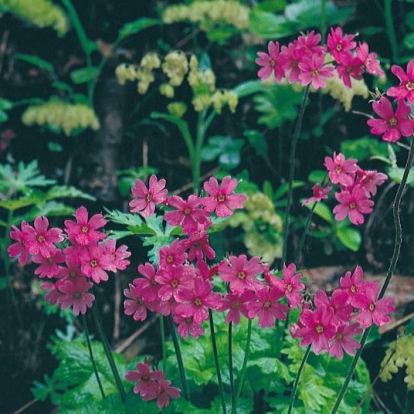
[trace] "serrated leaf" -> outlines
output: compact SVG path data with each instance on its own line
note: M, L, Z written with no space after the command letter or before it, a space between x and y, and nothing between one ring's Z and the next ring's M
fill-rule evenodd
M362 239L361 233L356 229L351 227L340 227L342 228L338 228L336 234L341 243L349 249L354 252L358 251L361 245Z
M53 65L49 62L39 57L34 55L24 54L17 54L13 56L15 57L14 58L22 60L38 67L51 73L54 73L54 69Z
M143 17L134 21L126 23L119 31L118 40L122 40L129 36L140 32L145 29L162 23L162 21L158 19Z
M46 200L49 200L59 198L80 198L92 201L96 201L96 198L91 195L80 190L75 187L71 186L53 186L46 194Z
M98 78L100 74L100 69L97 67L88 67L84 68L81 68L71 72L70 75L72 81L76 84L86 83L95 78Z

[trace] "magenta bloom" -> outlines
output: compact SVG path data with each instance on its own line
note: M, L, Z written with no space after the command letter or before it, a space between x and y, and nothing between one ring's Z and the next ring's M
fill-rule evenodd
M195 195L190 195L185 202L180 196L172 196L168 198L167 204L177 210L165 212L164 216L164 220L168 222L172 226L177 226L181 225L184 233L189 234L197 230L198 226L197 223L203 224L209 219L209 212L198 207L203 206L203 201Z
M247 318L249 318L248 313L251 303L254 302L256 297L253 291L249 290L245 290L242 294L230 293L225 295L220 306L218 310L220 312L228 310L230 311L227 314L225 322L228 324L231 322L236 325L238 325L240 321L240 314L244 315Z
M186 249L181 241L177 238L169 245L164 246L160 249L159 254L159 267L170 267L178 265L183 264L188 255L185 252Z
M350 191L343 191L335 194L335 197L340 204L334 207L333 212L335 215L335 220L339 221L345 219L348 215L351 222L356 225L363 224L365 220L363 214L368 214L372 212L373 201L368 199L367 193L361 186L357 185Z
M261 328L268 327L274 327L275 320L285 320L286 316L289 311L289 307L286 305L278 302L279 299L283 297L283 292L276 287L264 287L255 293L257 301L249 303L248 318L254 318L258 313L259 317L259 325Z
M395 113L394 112L391 102L386 97L382 96L379 101L373 101L373 111L383 119L371 119L366 122L371 128L371 133L381 135L383 140L389 142L395 142L399 140L401 136L411 136L414 132L414 120L410 119L409 117L411 113L411 106L403 101L399 101Z
M209 318L209 314L208 309L218 309L221 304L221 294L217 292L213 292L212 283L208 280L204 280L200 277L197 277L194 281L194 288L190 289L186 288L178 292L178 297L180 302L175 309L176 314L183 317L188 317L192 316L195 323L200 323Z
M324 62L325 58L324 55L317 55L317 54L310 57L305 57L302 62L298 63L302 73L298 76L303 86L307 85L311 83L312 87L316 89L323 88L326 86L325 80L333 77L333 65L328 65L324 66Z
M255 277L264 271L264 267L260 260L260 258L256 256L252 258L248 261L246 255L241 255L239 256L229 256L228 260L224 261L219 264L219 271L221 279L230 284L230 289L232 293L241 293L246 289L256 291L262 288L263 284L257 279Z
M129 381L136 382L133 389L133 392L142 396L146 396L150 399L156 398L158 393L158 382L165 379L165 374L162 370L151 371L151 368L149 362L139 363L136 366L136 371L126 371L125 378Z
M55 228L48 229L49 223L48 219L45 217L37 217L34 222L34 227L27 224L21 230L27 235L26 239L26 243L29 253L33 255L39 254L46 258L50 257L52 253L56 248L55 244L64 240L61 229Z
M328 194L332 188L330 185L324 188L320 187L322 186L318 183L313 186L312 191L313 189L313 196L307 199L303 204L303 205L307 205L313 202L319 202L323 200L328 198Z
M361 293L365 291L365 287L367 282L363 280L363 270L360 266L356 266L355 270L352 275L350 271L346 272L344 276L340 278L340 283L341 289L346 290L348 294L349 300L352 306L356 307L354 299L357 293Z
M301 273L295 275L296 267L293 263L288 266L284 264L282 274L283 280L276 277L271 277L269 280L272 285L277 287L286 297L290 306L293 307L298 307L302 300L302 296L299 292L303 291L305 289L305 285L299 281L302 277Z
M414 103L414 60L411 60L407 66L407 74L400 66L394 65L391 68L392 73L398 77L400 81L400 85L396 87L392 87L388 89L387 94L389 96L395 97L396 101L397 100L407 99L410 103Z
M168 406L170 402L170 398L176 399L180 397L180 389L176 387L170 387L171 381L167 380L161 380L156 384L158 385L157 390L157 394L155 398L157 399L157 406L161 409ZM147 401L153 399L146 395L141 398Z
M100 245L86 247L79 250L79 258L81 266L81 270L84 275L92 278L95 283L99 283L102 281L107 281L109 277L106 270L114 270L107 257L104 244L98 244Z
M324 160L324 164L328 171L329 176L330 180L333 184L340 184L346 186L352 185L354 181L353 174L358 171L357 160L355 159L350 159L346 160L343 154L334 152L333 157L331 158L327 156Z
M283 57L284 67L285 70L288 75L287 78L289 83L300 82L299 76L301 72L299 67L299 63L303 60L304 54L302 49L299 45L297 41L293 42L294 43L289 43L287 47L282 45L280 56Z
M17 242L10 245L7 249L10 258L18 257L18 263L25 264L29 263L30 259L29 251L27 247L27 233L25 233L24 229L28 224L24 221L22 221L21 226L22 231L14 225L12 225L12 229L10 232L10 238Z
M173 317L174 322L178 325L177 329L180 336L185 339L187 338L189 333L193 338L197 338L204 334L205 332L204 328L202 327L200 323L195 323L192 316L188 317L184 317L174 314Z
M137 212L144 217L152 215L155 211L155 205L164 203L166 201L168 190L165 188L166 182L165 178L158 181L157 177L153 174L149 180L149 186L148 188L142 180L135 180L135 185L131 189L131 193L136 198L129 202L130 210L133 213Z
M258 72L258 77L262 80L268 79L273 72L276 82L280 82L281 79L285 76L283 56L279 55L279 42L274 42L270 41L268 44L268 54L263 52L259 52L256 54L260 57L254 61L261 67Z
M353 336L360 334L363 330L358 323L349 324L342 324L337 326L337 330L335 336L333 337L331 345L329 349L329 354L338 358L339 359L343 359L343 351L350 355L355 355L355 351L360 348L360 344Z
M373 52L369 54L369 49L368 44L364 42L365 43L360 43L356 50L356 55L363 63L367 69L368 73L379 76L384 76L384 72L380 66L380 62L377 59L377 54Z
M63 263L65 260L65 256L60 250L56 248L53 252L50 252L50 257L46 258L40 255L37 255L32 258L33 262L40 265L35 269L34 273L41 278L47 277L50 278L58 276L62 269L59 263Z
M198 260L203 260L205 257L211 260L215 259L215 252L210 245L209 241L209 237L205 227L199 224L198 226L198 230L189 235L188 239L184 239L182 242L183 247L188 251L188 259L191 261Z
M158 299L158 293L160 289L161 285L157 282L155 278L156 274L156 271L152 264L148 263L144 263L146 264L138 266L138 272L145 278L137 278L133 280L133 284L140 287L141 291L142 298L146 301L150 302L154 301Z
M316 294L314 299L314 303L316 307L322 307L331 308L334 314L333 317L333 321L340 325L343 322L348 322L351 320L353 313L353 308L349 302L349 295L347 291L342 289L335 289L329 299L326 292L322 290L318 290Z
M340 58L345 54L349 54L349 51L353 50L356 46L356 42L353 40L356 35L343 35L343 30L339 27L329 29L331 30L327 37L327 46L329 51L335 60L339 62Z
M178 265L173 267L167 268L163 268L159 269L155 276L155 279L161 286L158 292L158 295L161 300L166 301L173 297L175 301L179 301L179 292L184 288L192 289L194 281L194 275L192 272L184 271L185 267L182 265Z
M107 239L104 243L104 254L106 258L107 266L108 270L115 272L118 270L124 270L130 265L130 261L125 259L131 256L131 252L127 251L128 247L126 245L122 245L116 248L116 243L115 239Z
M387 314L395 311L394 298L388 297L377 300L377 297L381 287L379 283L371 281L367 281L365 285L365 292L356 294L354 300L355 307L360 310L356 320L361 323L364 328L368 328L373 323L381 327L392 319Z
M233 214L233 209L239 208L243 208L243 205L246 200L246 196L242 194L232 194L238 184L237 179L232 179L229 175L223 178L220 187L216 178L212 176L203 186L204 190L210 195L204 198L203 202L205 209L209 212L215 211L218 217L226 217Z
M143 299L142 292L142 287L138 285L133 284L129 284L129 289L124 289L124 296L127 298L124 302L124 313L127 315L132 315L135 321L144 321L147 317L147 309L152 310L155 308L151 305L155 306L155 302L148 302Z
M302 337L301 346L306 346L312 344L314 353L318 355L323 351L329 351L329 341L334 338L336 331L336 326L332 323L333 313L332 309L324 307L320 307L314 311L308 309L303 311L300 317L300 320L304 327L300 328L296 334L298 337Z
M84 246L95 244L100 240L104 239L107 236L102 232L96 230L103 227L106 225L107 221L102 214L95 214L88 221L88 210L82 206L77 209L75 216L76 218L76 222L69 220L65 220L66 231L69 239L72 243Z
M375 195L377 191L377 187L383 184L388 177L385 173L380 173L375 170L362 170L361 168L358 172L358 179L355 184L358 184L366 191L368 195Z
M358 80L362 80L362 74L364 71L363 63L358 57L354 57L349 53L345 53L341 55L337 69L338 77L343 80L344 85L348 87L348 88L352 88L352 83L351 78Z
M46 295L45 296L45 300L53 306L57 304L58 302L59 297L63 295L58 289L57 284L58 283L48 282L43 282L40 287L43 291L48 291Z
M87 291L94 285L90 282L87 282L85 277L80 277L76 279L66 279L63 283L59 285L58 289L62 294L57 298L57 302L62 309L66 309L70 307L74 307L73 308L74 315L85 314L88 308L92 306L95 296Z
M315 34L316 32L312 31L306 35L302 34L297 38L296 42L296 46L299 51L304 55L308 56L317 55L325 55L326 47L318 44L321 40L321 36L319 33Z

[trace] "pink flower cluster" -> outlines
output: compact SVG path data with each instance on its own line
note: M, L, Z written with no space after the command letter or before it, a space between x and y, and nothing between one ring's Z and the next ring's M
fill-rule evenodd
M400 66L394 65L391 68L392 73L398 77L400 81L400 86L388 88L387 95L395 98L397 102L397 107L394 112L392 103L384 96L381 96L379 100L372 103L374 112L382 119L371 119L366 122L371 128L371 133L378 135L382 135L383 140L389 142L397 142L403 136L407 137L414 135L414 121L411 116L412 108L410 104L414 104L414 59L407 64L407 74Z
M136 382L133 388L133 393L140 394L144 401L148 401L156 399L158 407L161 409L168 406L170 402L170 398L176 399L180 397L180 389L175 387L170 386L171 381L165 379L165 373L160 370L151 371L150 363L147 361L144 363L137 363L135 371L126 371L125 378L129 381Z
M324 351L341 359L344 351L350 355L354 355L356 349L360 349L360 344L354 337L373 324L381 326L390 321L388 314L394 311L393 298L388 297L377 300L380 287L380 283L372 281L364 281L362 268L357 266L353 274L347 272L340 280L340 285L329 298L325 291L319 290L315 295L312 306L308 303L303 306L297 323L290 326L291 335L295 338L301 338L301 346L311 345L316 355Z
M108 271L114 272L125 269L129 264L127 259L130 255L125 245L116 248L115 240L106 238L106 234L99 230L106 225L107 221L101 214L95 214L88 220L88 210L84 207L80 207L76 212L76 221L65 220L65 232L58 228L49 228L49 220L45 217L39 217L34 220L34 227L23 221L20 229L13 225L9 236L16 242L8 247L9 256L13 258L17 256L20 263L27 263L32 262L39 265L33 272L41 278L47 278L52 281L42 283L41 288L47 292L45 299L52 305L58 304L63 310L72 307L75 315L86 313L87 309L91 307L95 297L89 291L95 283L108 280Z
M261 67L258 72L259 79L266 80L273 74L276 83L286 78L289 83L299 83L305 86L311 84L314 89L325 88L327 79L332 78L335 70L345 86L352 88L352 79L360 80L365 69L370 74L381 76L385 74L380 67L376 53L370 53L367 43L356 43L354 39L356 35L344 35L340 27L332 28L327 37L327 45L320 45L321 35L311 31L308 35L303 34L286 46L280 46L278 42L270 41L268 45L268 53L258 52L259 58L255 61Z
M326 156L324 164L328 173L329 179L331 184L339 185L339 191L335 192L335 197L339 204L334 207L333 211L336 220L343 220L348 216L351 223L358 225L363 224L365 219L363 215L371 213L374 203L370 198L376 194L378 186L383 184L387 177L386 175L375 170L364 170L358 166L356 159L350 159L346 160L343 154L334 152L333 157ZM322 188L321 184L316 184L313 188L313 196L305 201L304 205L314 202L318 202L322 200L327 199L332 186Z

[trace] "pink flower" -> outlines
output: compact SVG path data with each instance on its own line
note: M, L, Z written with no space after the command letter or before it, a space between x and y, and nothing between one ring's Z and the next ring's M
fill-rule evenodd
M352 83L351 78L358 80L362 80L362 73L364 72L363 63L358 57L354 57L349 53L345 53L341 55L337 68L338 77L343 80L344 85L348 87L348 88L352 88Z
M347 292L351 306L355 307L355 303L354 300L357 293L365 292L365 286L367 282L363 280L363 270L360 266L356 266L355 270L352 275L350 271L346 272L344 276L340 278L340 284L341 288Z
M160 249L159 254L159 267L170 267L178 265L183 264L188 255L185 252L186 249L181 241L177 238L168 246L164 246Z
M179 301L179 295L180 291L184 288L192 289L194 281L195 274L190 271L184 271L185 267L183 265L179 265L169 268L160 268L155 276L155 279L161 286L158 292L159 298L164 301L168 301L172 297L177 301Z
M246 200L246 196L242 194L232 194L238 184L237 179L232 179L229 175L223 178L220 188L216 178L212 177L203 185L204 189L210 196L203 198L203 203L206 210L209 212L215 211L218 217L226 217L233 214L233 209L239 208L243 208L243 205Z
M177 226L181 225L184 233L189 234L197 230L197 223L203 224L209 219L209 213L203 209L199 208L203 203L201 199L194 195L190 195L185 202L180 196L172 196L168 198L167 203L170 206L176 209L176 210L166 212L164 215L164 220L168 222L172 226Z
M377 297L381 287L379 283L371 281L366 281L364 292L356 294L354 300L355 307L360 310L356 320L361 323L364 328L368 328L373 323L381 327L392 319L387 314L395 311L394 302L394 298L388 297L377 300Z
M285 320L286 316L289 311L289 307L286 305L278 302L279 299L283 297L283 292L276 287L264 287L255 293L257 302L252 302L249 304L248 317L253 319L258 313L259 317L259 325L261 328L268 327L274 327L275 320Z
M61 271L62 267L57 264L65 262L65 256L60 250L56 248L53 252L50 252L50 257L46 258L40 255L36 255L32 258L33 262L41 265L37 267L34 272L37 275L41 278L47 277L49 278L56 277Z
M363 331L359 324L354 323L349 325L347 324L342 324L337 326L337 330L334 337L333 337L331 345L329 349L329 353L331 356L335 356L340 359L344 358L343 357L343 351L350 355L355 355L355 350L360 348L360 343L352 337L359 334Z
M369 195L375 195L377 191L377 187L383 184L388 177L385 173L380 173L376 170L370 171L372 170L366 170L358 169L358 179L355 184L359 184Z
M313 202L319 202L323 200L328 198L328 194L332 188L330 185L324 188L320 187L322 186L318 183L313 186L312 191L313 189L313 196L307 199L303 204L303 205L307 205Z
M178 325L177 329L179 334L182 338L186 339L189 333L193 338L197 338L204 334L205 332L204 328L202 327L200 323L195 323L192 316L188 317L183 317L179 315L175 314L173 316L174 322Z
M209 241L209 237L205 226L198 224L198 230L189 235L188 239L184 239L182 242L183 247L188 251L188 258L190 261L199 260L203 260L205 257L211 260L215 259L215 252L210 245Z
M268 79L273 72L276 82L280 82L280 81L285 75L284 69L284 64L283 57L279 53L279 42L274 42L270 41L268 44L268 54L263 52L259 52L256 54L260 57L254 61L262 68L258 72L258 77L262 80Z
M129 265L131 261L125 260L125 259L131 256L131 252L127 251L128 247L126 245L122 245L116 248L116 243L115 239L107 239L104 243L104 256L105 254L107 264L106 265L107 269L115 272L118 270L125 270Z
M298 307L302 300L302 296L299 292L305 290L305 285L299 281L302 277L301 273L295 275L296 267L293 263L288 266L284 264L282 274L283 280L276 277L270 277L270 283L284 293L287 299L290 306L294 307Z
M392 87L388 89L387 94L389 96L395 97L396 101L397 100L407 99L410 103L414 103L414 60L411 60L407 66L407 73L399 66L395 65L391 66L391 72L398 77L400 81L400 85L396 87Z
M53 306L57 304L58 302L59 297L63 295L58 289L56 283L48 282L43 282L40 287L43 290L48 292L45 296L45 300Z
M373 101L373 111L383 119L368 119L367 124L372 127L371 129L371 133L381 135L383 134L382 139L388 142L395 142L399 140L401 136L411 136L414 132L414 120L409 118L412 107L403 101L399 101L395 113L390 101L386 97L382 96L379 101Z
M69 220L65 220L66 231L69 239L72 243L84 246L95 244L107 236L103 233L96 230L100 228L104 227L107 221L102 214L94 214L88 222L88 210L82 206L77 209L75 216L76 218L76 222Z
M204 280L200 277L197 277L194 281L194 285L193 289L184 289L178 292L178 297L180 302L175 309L176 314L183 317L188 317L192 316L195 323L200 323L209 318L208 309L216 309L220 307L221 303L221 294L217 292L213 292L212 283L208 280Z
M342 289L335 289L329 299L326 292L322 290L318 290L316 294L314 299L314 303L316 307L322 307L331 308L334 314L333 317L333 321L339 324L343 322L348 322L351 320L353 312L353 307L349 303L349 295L347 291Z
M107 281L109 277L106 270L113 270L112 266L108 260L105 250L105 244L99 244L99 245L82 248L79 252L79 258L81 266L81 270L83 274L87 276L92 278L95 283L99 283L102 281Z
M124 289L124 296L127 298L124 302L124 313L127 315L132 315L135 321L144 321L147 317L147 309L152 310L151 304L155 302L148 302L143 299L142 294L142 286L131 284L129 284L129 289Z
M158 392L158 382L165 379L165 374L162 370L151 371L150 364L147 360L145 363L138 363L136 366L136 371L126 371L125 378L129 381L136 382L133 388L133 392L142 396L145 396L150 399L156 399Z
M334 152L333 157L331 158L327 156L324 160L324 164L328 171L329 175L330 181L334 184L338 183L345 186L353 185L354 179L353 174L358 170L357 161L356 159L350 159L346 160L343 154Z
M296 334L298 337L302 337L301 346L306 346L312 344L314 353L318 355L323 351L329 351L329 341L333 339L336 332L336 326L332 323L333 313L332 308L320 307L314 311L310 310L304 310L301 315L300 319L304 326L298 330Z
M304 54L302 49L299 45L297 41L293 42L294 43L289 43L287 47L282 45L280 56L283 57L284 67L287 74L288 72L288 83L300 82L299 76L301 72L299 67L299 63L303 60Z
M321 36L319 33L317 34L312 30L309 34L305 35L303 34L298 37L296 41L296 46L298 50L300 50L301 54L306 56L319 55L325 55L326 47L318 44L321 40Z
M133 213L137 212L144 217L152 215L155 211L155 205L164 203L166 201L168 190L165 188L166 182L165 178L158 181L157 177L153 174L149 180L149 186L148 188L142 180L135 180L135 185L131 189L131 193L136 198L129 202L130 210Z
M353 41L355 35L347 35L343 36L343 30L339 27L329 29L331 30L327 37L327 46L329 51L336 61L338 62L343 54L352 50L356 47L356 42Z
M170 402L170 398L178 399L180 396L180 389L176 387L170 387L171 381L167 380L161 380L156 384L158 385L156 398L157 400L157 406L161 409L168 406ZM151 399L146 394L142 399L147 401Z
M306 57L299 63L299 67L302 72L299 76L302 85L307 85L311 83L313 88L317 89L322 88L326 86L325 80L329 78L333 77L333 66L331 65L324 66L324 61L325 59L323 55L317 55L317 54L310 57Z
M133 284L136 286L140 286L142 298L146 301L150 302L154 301L158 299L158 293L160 289L161 285L155 279L156 275L156 271L152 264L146 262L143 266L141 263L138 267L138 272L145 278L138 278L134 279Z
M246 255L237 256L229 256L228 260L224 261L219 264L219 271L221 279L230 284L230 289L232 293L242 293L245 289L257 291L263 287L262 283L257 279L255 277L264 271L264 267L261 263L259 257L255 256L248 261Z
M221 312L228 310L230 311L227 314L225 322L228 324L231 322L236 325L238 325L240 321L240 314L244 315L247 318L249 318L248 314L250 303L255 302L255 295L253 291L249 290L246 290L242 293L229 293L225 295L219 308L218 307L218 311Z
M361 186L357 185L350 191L343 191L335 194L335 197L340 204L334 207L333 212L335 215L335 220L339 221L345 219L348 215L351 222L356 225L363 224L365 220L363 214L368 214L372 212L373 201L368 199L367 194Z
M379 76L384 76L385 72L381 69L379 60L377 60L377 54L373 52L369 54L369 49L368 44L364 42L365 43L359 43L359 45L356 49L356 55L363 63L367 69L368 73Z
M14 225L12 225L12 229L10 232L10 238L16 241L16 243L11 244L7 249L10 258L18 257L18 263L25 264L29 263L30 259L29 251L27 245L27 234L24 230L24 228L29 225L24 221L22 221L21 226L22 231Z
M34 227L26 225L22 228L23 232L27 235L26 240L26 244L30 254L35 255L39 254L48 259L56 248L55 243L63 241L62 230L57 228L52 228L48 230L49 222L46 217L37 217L34 222Z
M74 307L73 308L74 315L85 314L88 308L92 306L95 296L87 291L94 285L90 282L87 282L85 277L80 277L76 279L66 279L63 283L58 286L58 290L63 294L57 298L57 302L62 309L66 309L70 307Z

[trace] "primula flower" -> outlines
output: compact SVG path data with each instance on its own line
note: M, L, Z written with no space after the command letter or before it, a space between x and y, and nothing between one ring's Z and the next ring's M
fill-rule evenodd
M250 290L246 290L242 293L229 293L225 295L219 308L218 309L219 313L228 310L225 321L228 325L231 322L236 325L238 325L240 321L240 314L244 315L247 318L249 318L248 314L250 303L255 302L255 293Z
M102 281L107 281L109 277L106 270L110 270L114 271L113 267L107 257L104 244L98 244L100 245L86 247L79 250L79 259L81 266L81 270L83 274L87 276L92 278L95 283L99 283ZM64 252L67 250L65 248Z
M154 174L150 176L148 189L142 180L136 179L135 184L131 189L131 193L136 198L128 202L132 213L139 212L143 217L147 217L151 215L155 212L155 205L164 203L167 198L168 191L165 187L166 183L165 179L158 180Z
M342 191L335 194L335 197L340 204L334 207L333 212L335 215L335 220L339 221L345 219L348 215L351 222L356 225L363 224L365 220L363 214L368 214L372 212L373 201L368 199L367 194L361 186L357 185L350 191Z
M299 63L303 60L304 54L302 49L299 45L297 41L288 44L288 46L282 46L280 55L283 59L284 68L287 74L288 74L287 78L289 83L301 82L299 76L301 74L301 70L299 67Z
M274 327L275 320L285 320L286 316L289 311L289 307L286 305L278 302L278 300L284 296L282 291L275 287L264 287L255 293L256 300L258 301L249 303L248 318L254 318L258 313L259 317L259 325L261 328L268 327Z
M66 232L70 241L75 244L86 246L96 244L100 240L104 239L107 236L102 232L96 230L103 227L106 225L107 221L102 214L94 214L88 222L88 210L83 206L79 207L75 212L76 222L69 220L65 220Z
M205 332L204 328L202 327L200 323L195 323L192 316L188 317L183 317L174 313L173 318L174 322L178 325L177 328L179 334L182 338L186 339L189 333L193 338L197 338L204 334Z
M323 200L328 198L328 194L332 188L330 185L324 188L320 187L322 186L318 183L313 186L312 191L313 189L313 196L309 198L303 202L303 205L307 205L313 202L319 202Z
M296 266L292 262L289 266L283 265L282 275L283 279L280 279L276 277L271 277L269 280L272 286L276 286L279 290L283 292L287 299L290 306L294 307L298 307L302 300L302 296L299 292L305 290L305 285L299 281L302 277L301 273L295 275L296 270Z
M391 71L394 75L398 77L400 81L400 85L396 87L392 87L388 89L387 94L389 96L395 97L396 101L397 100L407 99L410 103L414 103L414 60L411 60L407 66L407 73L399 66L395 65L391 66Z
M37 267L34 272L37 275L41 278L47 277L50 278L58 276L62 268L62 267L57 264L65 262L65 256L60 250L56 248L53 252L50 253L50 257L46 258L40 255L35 255L32 259L33 262L41 265Z
M333 69L334 69L332 65L324 65L325 56L321 55L313 55L310 57L306 57L299 63L299 67L302 71L299 77L302 85L306 85L311 84L314 89L324 88L326 84L325 80L333 77Z
M34 227L27 224L22 228L25 234L27 234L26 244L30 254L35 255L39 254L46 258L50 257L52 253L56 248L55 244L64 240L61 229L55 228L48 229L49 223L48 219L45 217L37 217L34 221Z
M366 191L368 195L375 195L377 191L377 187L383 184L388 177L385 173L380 173L375 170L365 170L359 169L357 174L358 178L355 184L358 184Z
M356 55L362 62L367 69L368 73L379 76L384 76L385 73L380 66L380 62L377 59L377 54L373 52L369 53L369 49L368 44L364 42L365 43L359 43L359 45L356 49Z
M371 281L367 281L365 285L364 293L358 293L355 295L354 302L355 306L359 311L356 321L361 323L364 328L368 328L373 323L381 327L392 319L387 314L395 311L394 298L388 297L377 300L377 297L381 287L379 283Z
M352 83L351 78L358 80L362 80L362 73L364 72L363 63L358 57L354 57L349 53L345 53L341 55L337 68L338 77L343 80L344 85L349 88L352 88Z
M395 113L391 103L386 97L382 96L379 101L374 101L372 105L374 112L383 119L370 119L366 122L371 128L371 133L378 135L383 135L382 140L389 142L395 142L399 140L401 136L411 136L414 132L414 120L410 119L409 117L411 113L411 106L403 101L399 101Z
M133 392L142 396L148 396L152 399L156 398L158 391L158 381L161 381L165 379L165 374L162 370L151 371L150 363L147 361L144 363L137 363L136 367L136 371L127 371L125 375L126 380L131 381L136 383L133 388Z
M158 299L158 293L160 289L161 285L157 282L155 278L156 274L156 270L151 263L145 263L144 265L142 264L139 265L137 270L144 278L138 278L134 279L133 284L136 286L140 286L142 296L144 300L150 302L154 301Z
M147 310L154 310L155 302L148 302L143 299L142 292L142 287L138 285L133 284L129 284L129 289L124 289L124 296L127 298L124 302L124 313L127 315L132 315L135 321L144 321L147 317Z
M274 42L270 41L268 44L268 54L264 52L259 52L256 54L260 57L255 60L258 65L263 67L258 71L258 77L263 81L269 78L273 72L276 82L280 82L285 75L284 66L283 56L279 55L279 42Z
M170 398L177 399L180 397L180 389L176 387L170 387L171 381L167 380L161 380L157 382L157 394L155 398L157 399L157 406L161 409L168 406L170 402ZM149 395L142 396L143 400L147 401L154 398L149 398Z
M351 271L346 272L344 276L340 278L340 287L348 293L349 300L351 305L355 307L355 303L354 301L356 293L361 293L365 291L365 287L367 282L363 280L363 270L360 266L356 266L354 273L349 272Z
M43 282L40 286L41 290L48 291L46 295L45 296L45 300L50 304L53 306L57 304L58 302L59 297L63 295L63 293L58 290L57 283L49 282Z
M344 36L341 27L337 27L335 28L331 28L329 33L327 37L327 46L330 53L338 63L342 55L347 54L356 47L356 42L352 40L354 39L355 35L349 34Z
M299 51L304 55L308 56L317 55L325 55L326 47L318 44L321 40L321 36L319 33L315 34L316 32L312 31L306 35L302 34L297 38L296 42L296 46Z
M253 257L248 261L246 255L239 255L238 257L234 256L229 256L228 260L224 261L219 264L219 271L221 279L230 284L230 289L232 293L241 293L246 289L257 291L263 287L262 283L257 279L255 277L264 271L264 267L257 256Z
M177 301L179 301L178 296L179 292L184 288L192 289L194 281L195 274L190 271L184 271L185 267L182 265L178 265L171 268L160 268L155 276L155 279L161 286L158 292L159 298L164 301L168 301L172 297Z
M350 159L346 160L343 154L334 152L333 157L331 158L327 156L324 160L324 164L328 171L329 176L330 180L333 184L340 184L346 186L352 185L354 181L353 174L358 170L357 161L356 159Z
M181 241L177 237L171 244L162 247L159 252L159 267L170 267L178 265L183 264L187 257L187 255L185 252L186 249Z
M209 241L209 237L205 226L198 224L198 230L189 235L188 239L184 239L182 242L183 247L188 251L188 258L190 261L199 260L203 260L205 257L211 260L215 259L215 252L210 245Z
M216 178L212 176L203 186L204 190L210 195L202 199L205 209L209 212L215 211L218 217L226 217L233 214L233 209L239 208L243 208L243 205L247 198L244 194L232 194L238 183L237 179L232 179L229 175L223 178L220 187Z
M10 258L18 257L18 262L22 264L27 264L30 260L30 256L29 251L27 247L27 233L25 233L24 228L28 225L26 221L22 221L21 226L21 230L13 224L10 233L10 238L17 242L10 245L7 249Z
M209 212L199 208L203 203L201 199L194 195L190 195L185 202L180 196L172 196L168 198L167 203L170 206L176 209L176 210L166 212L164 215L164 220L168 222L172 226L177 226L181 225L184 233L189 234L197 230L197 223L203 224L209 219Z
M353 337L363 332L363 330L358 323L351 324L342 324L338 325L335 335L332 340L329 350L329 354L338 358L339 359L343 359L343 350L349 355L355 355L355 351L361 347L360 343L355 339Z
M317 291L314 299L314 303L317 308L324 306L333 310L334 316L333 315L334 321L339 323L344 322L348 322L351 320L353 312L353 307L349 303L349 295L347 291L342 289L335 289L329 299L325 291L321 290Z
M125 270L129 265L131 261L125 260L125 259L131 256L131 252L127 251L128 247L126 245L122 245L116 248L116 243L115 239L107 239L104 243L104 253L106 258L107 268L115 273L118 270Z
M90 282L87 282L85 277L80 277L74 280L70 279L66 279L62 284L59 284L58 289L62 294L57 298L57 302L62 309L66 309L70 307L74 307L73 308L74 315L85 314L88 308L92 306L95 296L87 291L94 285Z

